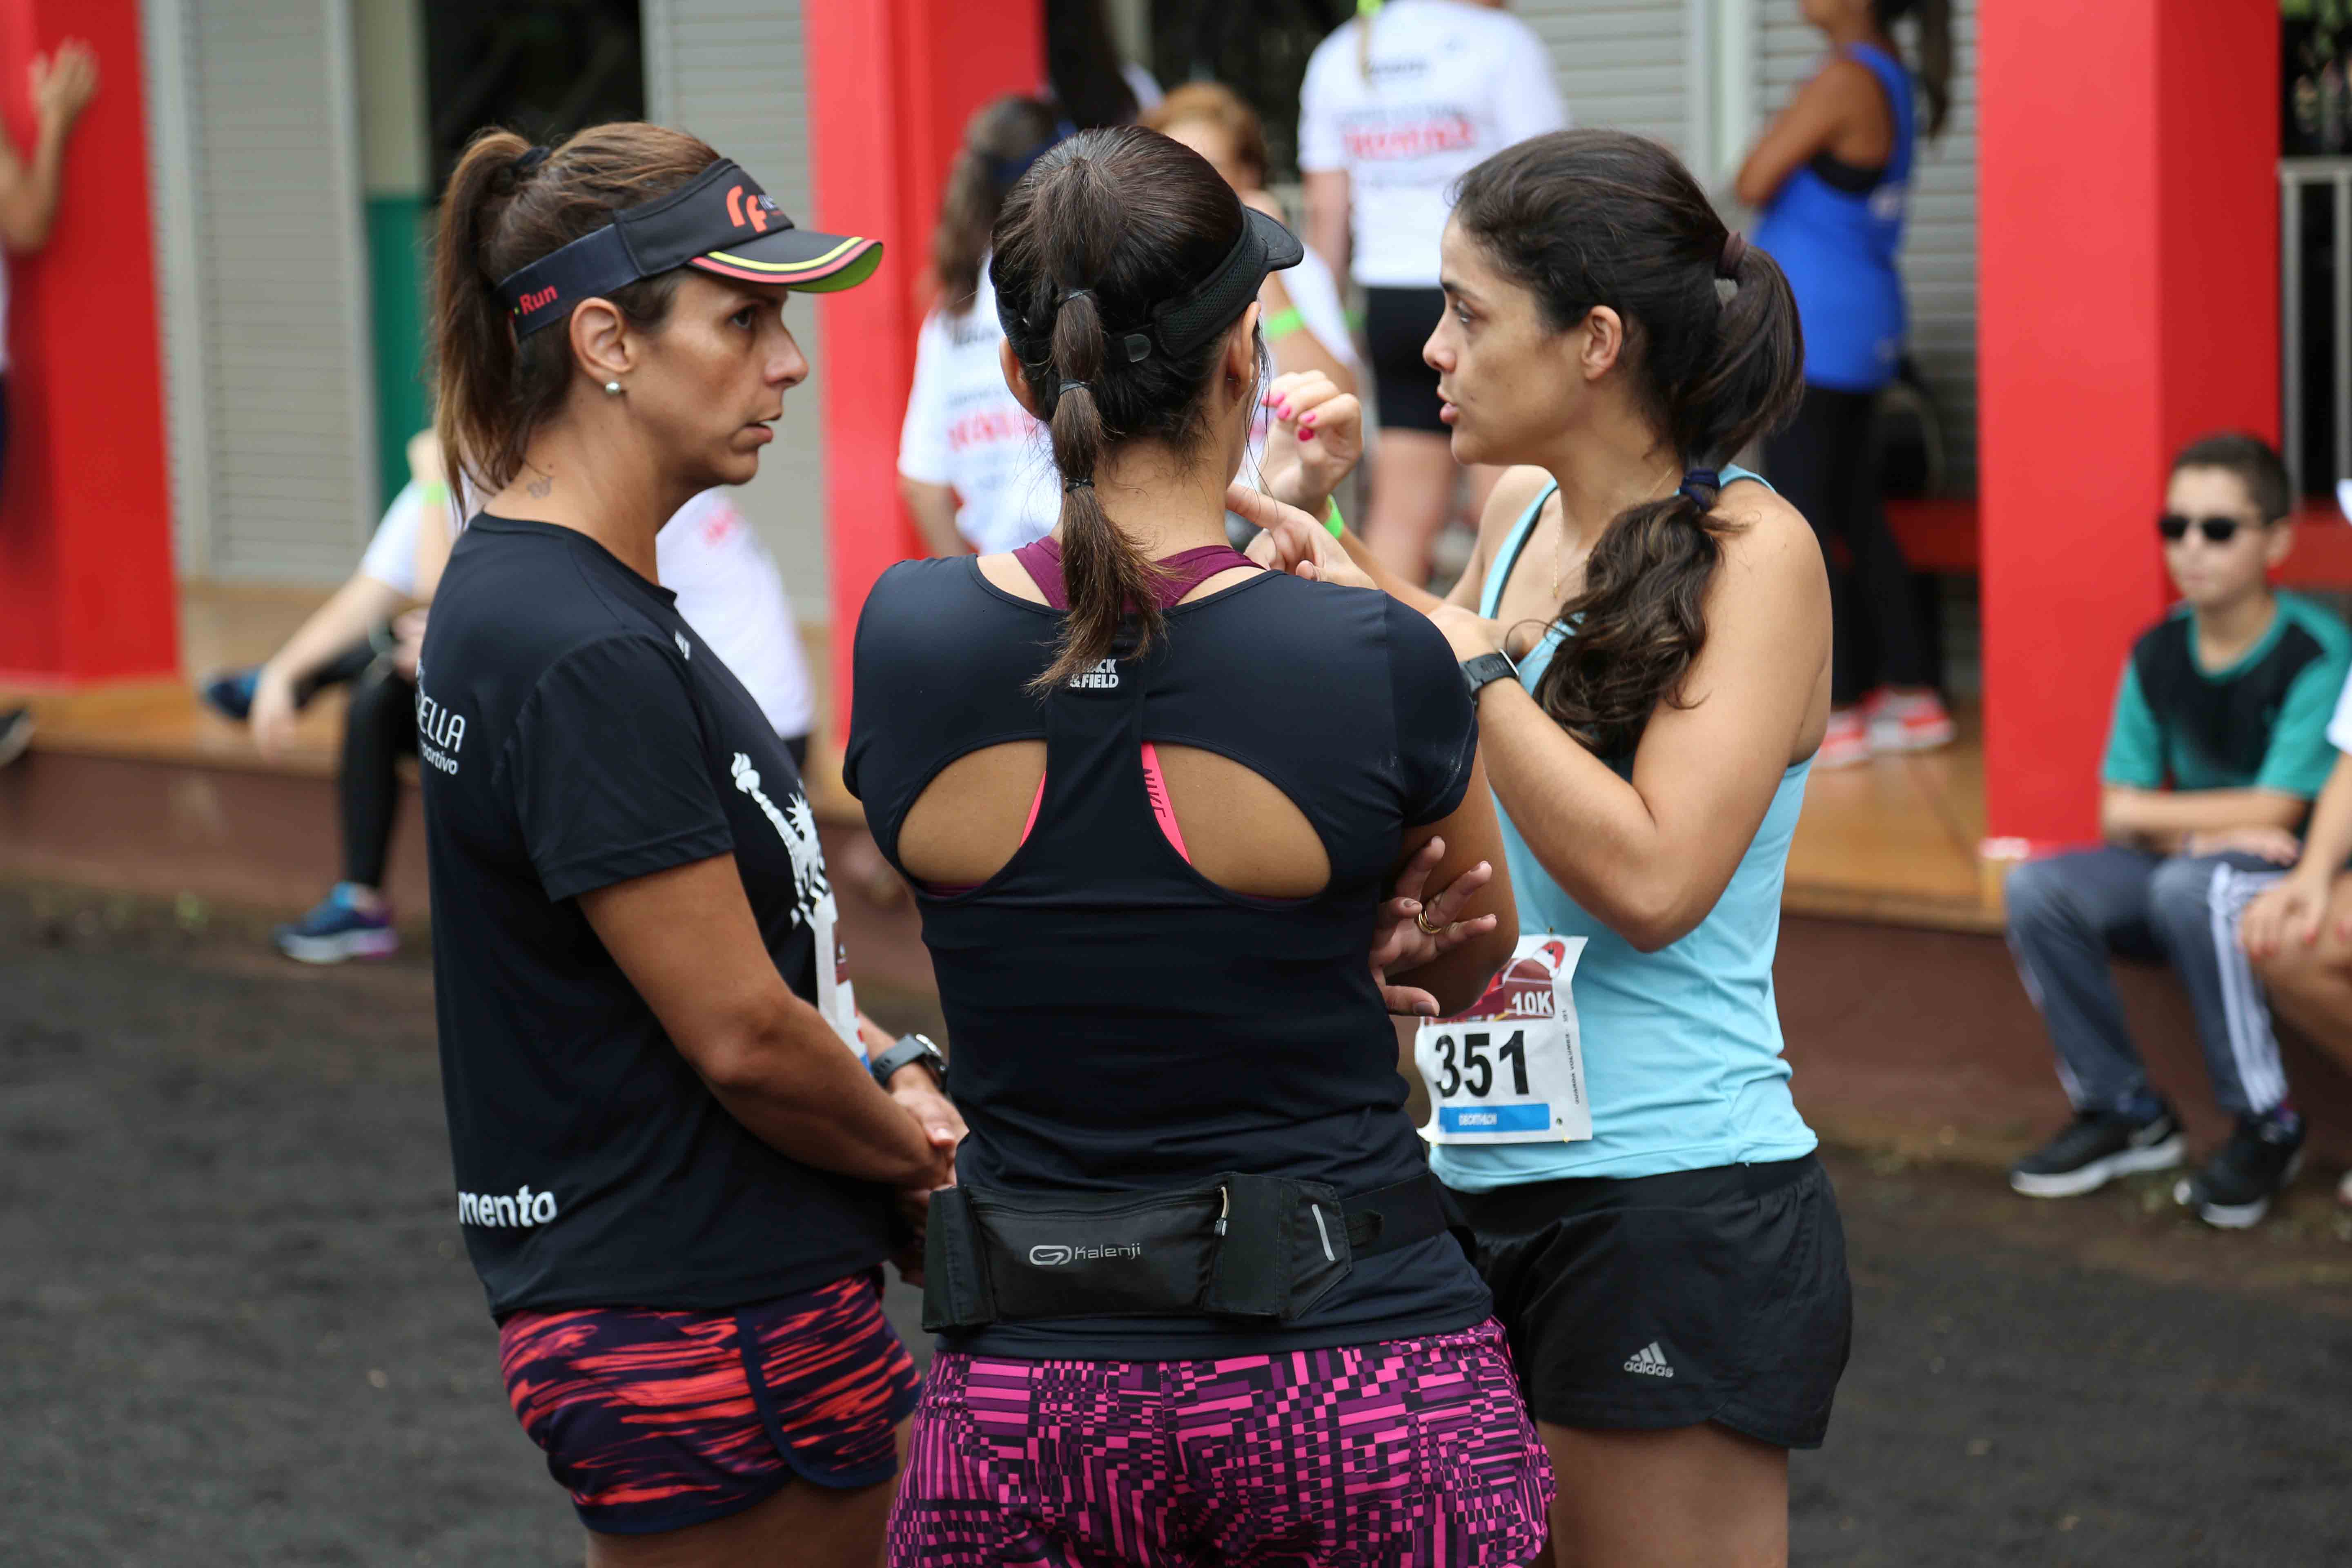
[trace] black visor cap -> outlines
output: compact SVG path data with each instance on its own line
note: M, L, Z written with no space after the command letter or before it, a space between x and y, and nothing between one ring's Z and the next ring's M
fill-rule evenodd
M1155 353L1181 360L1233 325L1255 298L1266 275L1298 266L1306 255L1302 244L1284 225L1252 207L1243 206L1244 225L1234 244L1216 268L1181 298L1154 307L1143 328L1109 331L1127 363L1139 362ZM997 297L1000 320L1009 334L1019 325L1013 302L1002 294Z
M800 229L737 163L720 159L675 193L615 213L612 222L510 275L499 285L501 298L513 313L519 337L567 318L576 303L686 265L726 278L814 292L844 289L866 280L882 259L879 241Z

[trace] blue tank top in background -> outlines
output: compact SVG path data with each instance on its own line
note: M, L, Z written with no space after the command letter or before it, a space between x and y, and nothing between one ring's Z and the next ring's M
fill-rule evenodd
M1837 189L1809 165L1793 173L1769 203L1752 242L1773 256L1789 279L1798 305L1805 342L1805 374L1808 384L1837 391L1874 392L1893 380L1906 331L1906 308L1896 258L1903 236L1917 130L1912 81L1900 60L1871 45L1853 45L1843 56L1869 67L1883 87L1894 112L1895 130L1892 154L1877 184L1865 194Z
M1497 813L1523 934L1549 932L1588 939L1572 982L1593 1130L1590 1142L1433 1146L1432 1167L1448 1186L1469 1192L1571 1177L1630 1177L1800 1157L1818 1143L1791 1100L1772 975L1786 862L1811 762L1788 768L1759 830L1716 906L1695 930L1660 952L1643 954L1581 909L1544 870L1498 799ZM1554 485L1536 500L1508 535L1482 588L1480 614L1493 618L1511 572ZM1519 667L1520 684L1532 694L1567 630L1556 623ZM1758 476L1726 467L1724 484Z

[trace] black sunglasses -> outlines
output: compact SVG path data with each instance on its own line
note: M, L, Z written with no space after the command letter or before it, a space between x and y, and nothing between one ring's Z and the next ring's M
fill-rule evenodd
M2162 538L2168 543L2179 543L2193 528L2200 531L2208 542L2217 545L2228 544L2242 528L2247 526L2241 519L2223 516L2193 518L2183 515L2168 513L2158 517L2158 527Z

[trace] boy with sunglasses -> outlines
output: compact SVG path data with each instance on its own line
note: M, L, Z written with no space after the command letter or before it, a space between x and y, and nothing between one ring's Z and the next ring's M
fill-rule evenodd
M2011 1187L2027 1196L2057 1197L2090 1193L2117 1174L2174 1167L2185 1154L2179 1120L2147 1079L2107 965L2114 955L2168 963L2189 993L2217 1100L2238 1123L2228 1143L2175 1189L2176 1199L2217 1226L2253 1226L2298 1165L2305 1131L2289 1100L2267 1004L2235 932L2242 910L2300 856L2299 831L2335 761L2326 732L2335 699L2352 664L2352 631L2315 602L2272 589L2267 579L2293 545L2290 484L2276 451L2251 435L2221 434L2194 441L2175 460L2158 527L2168 570L2184 602L2137 641L2122 675L2102 772L2102 847L2029 861L2007 883L2008 932L2025 984L2048 1026L2075 1121L2011 1168Z

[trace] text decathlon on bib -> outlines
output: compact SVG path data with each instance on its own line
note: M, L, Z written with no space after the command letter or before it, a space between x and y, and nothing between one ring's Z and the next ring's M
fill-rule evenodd
M1583 1141L1591 1138L1591 1121L1570 983L1587 939L1538 933L1522 938L1512 957L1475 1004L1460 1015L1423 1024L1418 1031L1414 1058L1431 1096L1433 1116L1421 1133L1432 1142L1452 1144Z

